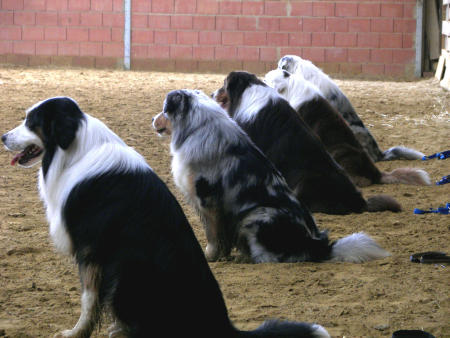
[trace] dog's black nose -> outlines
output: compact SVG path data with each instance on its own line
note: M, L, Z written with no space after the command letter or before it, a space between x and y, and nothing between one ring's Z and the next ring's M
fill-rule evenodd
M4 135L2 135L1 139L4 144L5 142L7 137L5 133Z

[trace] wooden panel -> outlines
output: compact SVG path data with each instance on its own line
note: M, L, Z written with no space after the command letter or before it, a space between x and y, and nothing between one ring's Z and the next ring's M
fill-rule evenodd
M450 22L448 21L443 21L442 24L442 34L448 36L450 36Z
M447 54L445 57L445 70L444 77L440 83L441 87L442 87L447 90L450 90L450 57L447 52Z
M450 0L443 0L443 4L442 15L443 16L442 21L442 41L441 39L443 51L444 50L450 51L450 37L449 39L450 33Z
M436 1L432 0L433 1L426 1L426 14L427 16L425 22L425 28L428 44L429 52L429 56L430 60L436 60L439 58L441 49L440 42L439 17L438 19L438 9L436 5Z
M445 88L446 90L450 90L450 27L450 23L449 19L450 13L450 0L443 0L442 17L443 15L442 21L442 48L435 74L435 78L440 82L441 87Z
M446 51L444 50L442 50L442 54L439 58L439 59L437 67L435 74L435 78L440 81L441 80L444 73L445 61L445 57Z

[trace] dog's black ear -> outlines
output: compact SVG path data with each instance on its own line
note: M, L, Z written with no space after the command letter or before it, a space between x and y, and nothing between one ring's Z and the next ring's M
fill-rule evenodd
M232 72L228 74L228 75L225 81L225 91L227 94L229 102L228 112L232 118L235 112L235 111L239 105L242 95L245 90L249 85L248 81L245 80L240 72Z
M287 72L289 71L283 70L284 79L285 78L286 78L290 77L291 73Z
M241 96L244 90L249 86L253 85L268 86L262 81L254 74L243 71L238 71L236 72L231 72L228 76L226 81L227 83L227 90L231 96L231 94Z
M179 115L183 117L188 114L191 106L190 101L190 95L183 90L176 90L169 93L166 98L164 105L163 112L171 116Z
M225 81L226 83L226 90L230 103L229 112L232 117L239 104L245 90L249 87L254 84L266 87L267 85L256 77L256 75L243 71L239 72L230 72Z
M246 73L240 72L231 72L228 76L226 82L227 83L226 88L225 87L227 93L230 98L230 100L237 99L241 97L246 88L250 86L250 82L248 77Z
M285 56L281 58L279 64L279 68L284 69L282 70L287 70L289 67L289 63L292 63L293 59L291 58L293 57Z
M72 100L68 98L56 98L48 108L52 111L50 123L50 133L55 143L60 147L65 150L68 148L75 138L80 122L83 117L83 114L77 104Z
M169 93L166 98L163 110L163 112L168 114L172 114L176 113L178 109L181 105L183 100L183 95L181 91L176 90Z
M52 134L57 145L65 150L68 148L75 138L79 120L75 120L67 116L62 116L62 114L57 114L52 122Z

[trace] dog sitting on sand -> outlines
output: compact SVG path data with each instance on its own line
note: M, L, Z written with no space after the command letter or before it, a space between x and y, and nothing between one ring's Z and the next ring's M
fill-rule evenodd
M267 84L275 89L286 99L313 131L317 134L327 150L333 157L346 171L358 186L365 186L373 184L391 184L396 183L422 185L430 185L431 181L427 173L423 169L409 168L399 168L389 172L381 172L358 141L348 125L335 109L323 96L319 89L312 83L304 79L300 73L292 74L284 70L276 69L267 73L264 80Z
M330 77L317 67L310 61L295 55L285 55L278 61L278 68L285 70L291 73L297 73L302 74L305 79L311 82L318 87L324 96L347 122L357 139L370 156L374 162L389 160L414 160L423 158L424 154L416 150L400 146L396 146L382 152L377 143L358 115L347 97Z
M197 211L204 225L207 240L206 253L208 260L213 261L230 256L231 249L236 247L242 256L256 263L270 262L331 261L363 262L388 256L389 254L364 233L356 233L331 243L328 238L327 232L319 230L309 211L297 200L280 173L244 132L215 101L199 90L174 90L166 96L162 112L152 121L156 130L171 133L172 170L175 183L187 200Z

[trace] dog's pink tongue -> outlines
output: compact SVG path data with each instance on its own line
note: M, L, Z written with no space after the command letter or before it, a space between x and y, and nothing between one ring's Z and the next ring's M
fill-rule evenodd
M24 154L20 153L16 155L15 155L11 162L11 165L15 165L23 155Z

